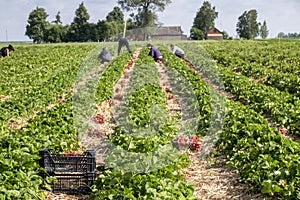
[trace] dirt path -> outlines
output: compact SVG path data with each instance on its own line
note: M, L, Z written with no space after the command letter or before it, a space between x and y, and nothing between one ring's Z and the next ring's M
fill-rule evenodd
M232 169L226 166L226 161L224 156L221 156L214 159L202 158L199 157L200 153L194 153L188 150L187 149L187 153L191 161L190 165L180 171L185 177L187 182L194 184L195 196L199 199L217 199L221 200L228 199L262 200L264 199L261 194L257 194L252 191L250 186L239 182L239 175ZM163 65L157 65L158 70L160 74L160 84L164 91L169 91L165 89L170 88L170 80L166 72L167 68ZM177 99L169 99L167 103L167 107L169 111L171 116L174 114L174 109L176 114L182 115L180 106ZM219 94L225 94L228 98L232 98L231 94L219 90ZM207 83L211 84L214 89L218 90L219 88L211 83L208 79L204 79ZM173 93L166 92L169 96ZM202 77L203 78L202 74L198 74Z
M181 171L185 177L187 181L194 184L195 196L199 199L203 199L230 200L234 199L245 200L263 200L266 199L259 194L252 191L250 186L239 182L239 176L234 170L227 167L224 155L213 159L198 158L196 153L188 153L192 163Z

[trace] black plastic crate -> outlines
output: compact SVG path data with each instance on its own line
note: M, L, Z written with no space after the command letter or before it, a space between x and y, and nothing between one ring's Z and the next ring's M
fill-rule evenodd
M41 167L45 168L45 172L40 173L44 179L48 176L54 177L58 180L53 182L51 186L53 192L77 193L81 193L86 194L90 192L90 186L92 186L96 177L96 160L94 151L87 151L82 154L73 154L75 153L67 154L58 154L52 149L47 148L40 151L40 157L41 155L40 163Z

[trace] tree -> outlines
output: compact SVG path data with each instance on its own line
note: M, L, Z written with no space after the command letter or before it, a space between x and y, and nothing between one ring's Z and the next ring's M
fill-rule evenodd
M202 31L204 34L210 29L214 27L214 21L218 16L218 12L216 12L215 7L212 7L210 3L208 1L204 1L202 6L197 13L195 18L194 19L193 25L191 31L191 35L194 35L194 33L192 33L192 31L198 29ZM191 37L193 39L197 39L192 37ZM193 29L194 28L195 28L197 29Z
M75 12L75 16L73 22L71 23L69 31L67 36L69 41L84 42L89 40L90 39L90 35L88 33L88 29L89 25L88 21L89 19L89 15L86 8L85 7L83 1L79 6L79 7Z
M97 24L96 25L96 41L103 41L109 37L108 28L109 28L108 26L108 22L104 20L99 20Z
M279 38L283 38L285 36L284 32L280 32L280 34L279 32L277 37Z
M45 42L56 43L63 42L65 40L66 34L66 30L64 26L60 24L50 24L46 27L44 35L44 40Z
M47 25L49 24L46 20L48 16L44 8L40 8L38 7L30 13L27 21L28 23L26 26L26 30L25 35L26 35L31 39L33 39L33 42L36 43L40 43L43 41L44 37L45 30Z
M121 23L121 25L124 21L124 15L120 8L118 7L114 7L113 10L114 11L112 11L106 16L106 20L109 22L115 21Z
M107 38L113 36L118 37L119 34L123 31L124 25L124 15L120 8L118 7L114 7L113 11L109 12L106 18L107 22L106 20L105 26L101 25L104 27L106 27L106 33L103 35L106 35Z
M137 15L134 16L135 24L136 22L137 27L151 27L156 26L158 17L157 16L157 15L148 10L140 10Z
M222 32L223 38L225 40L229 39L229 36L227 32L225 31Z
M138 13L136 16L135 20L139 23L141 27L154 26L156 23L157 17L156 12L162 12L165 8L167 5L171 3L171 0L118 0L117 3L122 6L120 7L126 11L137 11Z
M61 19L60 12L58 12L55 17L55 20L51 22L53 23L56 24L62 24Z
M269 34L269 30L267 29L267 25L265 19L263 23L260 27L260 35L263 39L267 38L268 34Z
M251 39L253 39L258 35L259 31L259 25L257 21L257 11L254 9L247 12L246 10L238 19L237 28L236 30L240 38Z
M201 30L197 28L193 27L192 26L190 33L190 38L196 40L203 40L205 36L205 33Z
M123 32L123 25L119 23L112 21L113 22L108 22L106 23L107 27L107 37L111 37L115 38L115 39L119 37L119 34Z

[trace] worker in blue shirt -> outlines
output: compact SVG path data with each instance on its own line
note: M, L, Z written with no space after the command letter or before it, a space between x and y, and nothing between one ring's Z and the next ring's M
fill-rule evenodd
M147 44L147 48L150 50L149 55L154 58L155 61L159 63L163 62L162 61L163 56L162 55L160 51L159 52L158 48L154 47L152 44Z

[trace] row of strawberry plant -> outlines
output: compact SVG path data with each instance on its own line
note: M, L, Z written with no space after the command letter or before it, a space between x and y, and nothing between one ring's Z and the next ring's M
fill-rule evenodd
M114 91L114 87L117 82L121 77L127 64L132 64L132 62L130 59L130 55L131 54L127 53L126 54L122 54L119 58L113 60L105 69L101 75L101 76L98 82L98 86L96 90L96 92L97 102L101 102L112 98Z
M216 93L206 82L202 80L198 73L193 72L191 73L190 67L185 64L186 63L173 55L171 55L171 52L164 49L160 49L166 57L163 62L169 67L179 72L193 87L194 91L193 91L197 99L197 102L200 115L198 117L198 124L197 135L204 135L210 131L217 131L221 123L220 118L224 113L223 104L224 100L219 98L219 97ZM216 130L211 129L216 127Z
M1 119L2 117L1 124L6 124L8 119L21 117L26 118L34 111L41 110L51 103L57 102L57 98L63 93L65 93L71 88L76 76L82 60L95 46L86 44L84 45L45 45L41 46L33 45L16 46L16 50L13 56L1 60L0 66L1 68L1 77L0 82L1 88L0 95L8 97L5 101L0 101Z
M300 192L299 188L300 184L299 180L300 174L300 161L299 157L300 149L298 143L292 141L284 137L276 130L270 127L267 121L263 118L259 114L238 102L227 100L226 105L226 114L224 118L224 123L221 135L216 146L218 150L226 152L229 164L237 169L241 175L242 180L252 184L265 195L279 197L285 199L294 199L299 197ZM198 77L194 77L194 71L186 68L184 75L191 74L190 78L195 78L196 82L190 81L196 91L199 82ZM167 56L168 52L163 52L167 59L172 58L172 54ZM195 66L201 68L206 66ZM176 67L179 65L172 65Z
M246 63L251 63L262 67L279 71L285 73L289 73L298 75L300 74L299 61L299 41L295 40L291 42L292 41L271 41L265 40L263 41L226 41L219 43L204 43L204 47L210 55L220 63L226 66L229 66L235 63L243 65Z
M188 59L192 61L197 66L203 66L198 70L206 77L219 86L223 89L223 83L224 85L224 89L234 95L236 99L242 102L252 109L261 114L265 117L269 119L272 124L277 127L284 127L288 129L289 133L295 135L299 135L298 123L299 119L298 115L300 108L300 103L299 98L295 97L291 95L287 92L279 91L278 89L251 81L248 77L232 72L229 68L223 67L219 65L218 66L213 62L208 60L207 62L197 61L201 58L205 58L200 60L206 60L210 55L199 53L199 49L198 51L192 52L189 51ZM191 46L189 49L195 49L195 47L202 48L196 44ZM213 65L217 66L215 68L209 67ZM219 77L215 75L219 73Z
M248 107L253 109L270 119L271 122L275 123L275 126L279 127L282 126L288 129L289 133L295 135L300 135L299 124L300 100L286 92L282 92L274 88L260 84L250 81L247 77L237 74L226 68L222 69L220 68L225 85L226 89L235 95L236 99L241 101L245 103Z
M27 125L19 130L13 130L5 129L0 136L0 182L2 183L0 187L0 199L42 199L46 198L41 187L45 183L38 174L41 169L39 165L39 151L44 148L53 148L60 152L65 151L76 150L78 147L77 137L74 130L72 114L72 107L71 94L66 98L67 102L61 104L52 109L40 113L34 118L29 120Z
M125 127L117 127L116 133L111 140L117 145L120 145L127 150L141 152L155 151L158 145L162 145L167 143L171 140L171 136L167 136L168 132L172 132L170 127L168 131L166 129L167 124L163 120L162 116L158 119L159 116L154 115L154 108L160 109L161 113L166 115L166 107L165 106L167 97L162 92L162 90L158 83L158 78L159 76L152 58L146 55L145 50L140 53L139 58L135 64L136 66L132 72L128 89L124 95L125 103L120 109L120 113L124 116L119 116L118 119L120 123L124 122ZM144 135L139 135L136 137L132 133L141 131L141 128L148 132L149 137L145 140ZM146 141L147 145L144 145Z
M207 50L214 59L216 59L217 63L234 71L255 79L259 82L276 88L282 91L288 91L290 94L299 96L300 90L300 80L299 75L297 70L293 70L293 66L297 62L300 63L300 61L295 61L295 63L289 63L288 61L294 57L293 52L297 51L295 50L287 52L277 65L279 66L274 69L273 67L268 67L269 63L262 62L261 60L266 58L261 56L261 52L267 52L268 56L276 59L276 52L269 51L269 47L267 47L258 42L257 44L260 48L258 52L252 53L252 55L258 55L250 59L249 59L247 51L254 51L248 47L245 49L246 44L239 44L243 47L237 51L229 51L227 48L225 52L223 47L218 46L220 45L213 45L213 49L210 45L205 46ZM277 50L280 46L280 51L288 49L290 47L286 44L284 45L276 46ZM286 64L286 69L282 71L280 65ZM288 63L285 63L286 60Z
M73 121L72 98L70 90L76 76L75 76L80 66L79 62L83 55L87 54L92 45L70 45L65 46L36 46L35 49L41 48L39 53L42 57L40 59L42 66L38 65L39 60L25 60L28 62L36 62L31 67L35 74L31 74L22 68L15 68L14 71L19 72L9 77L5 77L5 79L15 78L17 76L23 76L23 79L14 81L16 89L20 89L18 85L30 85L34 88L42 87L43 83L47 82L47 88L56 87L57 91L52 93L42 94L43 98L39 98L33 90L30 94L36 101L32 105L28 106L25 99L23 105L25 112L31 109L40 110L34 117L26 119L27 123L18 130L12 130L4 125L1 126L0 143L0 170L1 174L0 179L1 183L3 183L0 187L0 199L46 199L45 195L41 187L46 184L38 174L40 169L39 162L39 150L46 148L53 148L58 152L74 150L78 149L78 138L75 131ZM34 54L33 48L24 46L24 51L21 51L22 47L18 48L18 53L24 55ZM56 59L47 57L42 53L51 51L56 55L56 52L61 52ZM23 96L19 96L12 91L4 90L4 95L12 94L14 99L22 100ZM46 70L48 74L45 79L39 79L39 70ZM95 55L90 57L89 65L99 65ZM68 58L73 64L72 69L61 62ZM13 63L19 63L13 56L11 60L7 59L4 62L9 62L13 65ZM12 105L15 103L7 100L1 106ZM64 97L60 99L55 99L60 93L64 93ZM53 103L54 107L45 108L49 102ZM2 118L1 123L5 124L7 118ZM19 111L19 115L23 116L27 114ZM70 53L68 56L63 53ZM54 66L55 62L58 66ZM51 102L53 98L55 102ZM94 54L98 53L95 50Z
M242 58L234 57L236 58L231 58L231 63L227 62L228 66L223 64L222 63L222 58L221 61L217 60L217 63L234 71L242 74L248 77L251 77L255 79L260 83L266 84L266 85L274 87L282 91L286 91L293 95L299 96L300 90L299 91L300 85L300 80L299 76L292 73L287 73L278 71L273 69L267 68L263 66L256 63L253 63L247 62L241 59ZM215 59L219 59L218 57L213 55Z
M167 156L171 153L175 154L175 151L169 150L167 146L176 135L176 130L171 125L166 118L161 118L161 115L167 115L165 105L167 96L163 93L158 81L159 76L152 58L147 55L148 51L144 49L141 52L134 69L130 75L130 84L127 91L123 95L125 103L121 108L121 113L118 119L119 124L115 129L115 133L109 138L116 147L109 155L105 163L114 167L114 170L106 170L97 180L92 194L90 199L107 199L111 198L116 199L120 198L125 199L178 199L182 198L187 199L195 199L193 193L193 186L185 182L182 176L178 174L178 170L188 163L187 157L183 155L179 155L176 160L170 158L174 158L174 155ZM170 163L165 165L160 165L159 162L168 162L168 158ZM163 152L154 153L160 148L164 148ZM161 111L159 114L153 115L156 111ZM164 158L162 161L161 156Z

